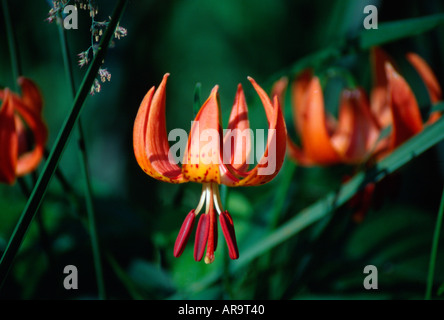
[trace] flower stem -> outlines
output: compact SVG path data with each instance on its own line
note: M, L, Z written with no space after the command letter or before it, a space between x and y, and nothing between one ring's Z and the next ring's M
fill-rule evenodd
M118 22L123 12L128 0L118 0L109 25L101 42L98 50L82 82L78 91L71 110L65 121L46 162L42 172L31 194L4 252L0 264L0 285L4 284L4 282L8 274L13 261L19 249L23 239L33 218L43 199L50 181L57 167L59 161L78 118L99 69L102 63Z
M85 184L85 197L89 230L91 238L92 250L96 275L98 290L98 295L101 300L106 300L106 294L102 266L100 249L95 219L95 213L92 192L90 176L88 168L88 157L81 118L79 118L77 124L79 152L81 167ZM64 63L65 72L67 76L69 85L70 85L73 98L74 99L76 92L75 84L72 67L72 62L69 53L69 49L66 34L66 32L61 23L59 23L59 35Z
M429 266L427 283L425 299L430 300L432 295L432 291L434 276L436 260L437 256L438 246L440 236L440 232L442 224L444 212L444 189L443 192L436 222L435 227L430 258Z
M21 66L19 62L18 56L16 39L13 30L13 28L9 11L9 7L7 1L8 0L3 0L2 3L7 35L8 45L10 55L12 71L13 75L15 90L17 92L19 92L19 89L17 81L18 77L22 74L21 70Z

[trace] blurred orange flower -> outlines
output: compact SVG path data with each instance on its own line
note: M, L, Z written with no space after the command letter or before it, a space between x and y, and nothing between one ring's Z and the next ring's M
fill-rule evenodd
M368 158L379 135L380 129L376 120L370 111L368 98L363 88L343 89L340 99L338 119L336 119L325 110L323 93L319 78L310 70L304 70L296 79L291 86L293 119L300 141L300 146L297 145L288 137L288 153L290 157L302 166L310 166L319 165L324 166L342 163L353 164L361 163ZM272 93L278 95L282 102L287 79L282 77L273 87Z
M44 147L47 140L47 129L42 118L42 98L38 88L32 80L24 77L19 77L18 82L22 92L21 97L7 88L0 90L0 99L2 103L0 110L0 182L9 184L13 184L16 178L26 175L36 169L40 162L44 154Z
M428 125L436 121L441 116L441 112L432 112L426 121L423 121L416 98L411 88L407 82L396 68L395 64L391 57L380 48L376 47L371 49L371 59L373 75L373 86L371 92L371 110L375 115L379 125L383 129L392 126L390 135L383 140L376 152L376 157L379 158L387 154L414 135L421 131L424 125ZM434 104L442 99L442 93L441 88L433 72L429 66L420 56L415 53L408 53L406 56L408 60L416 70L424 82L429 94L431 103Z
M423 122L416 98L408 83L396 69L393 59L380 48L376 47L370 51L373 81L369 100L363 88L343 89L340 99L338 118L336 119L325 110L322 88L319 78L309 69L302 71L291 84L291 95L293 120L301 145L296 144L288 137L288 156L302 166L326 166L338 164L367 165L387 155L400 145L423 129L424 125L428 125L440 118L441 112L432 112L427 120ZM408 53L406 57L421 77L428 91L432 105L442 100L442 90L431 68L420 56L414 53ZM370 206L375 189L375 183L369 183L362 191L357 193L350 203L356 210L355 218L360 221ZM285 77L275 82L271 93L278 96L283 106L285 92L289 81ZM390 130L389 134L383 134L386 130ZM345 181L351 178L346 176Z

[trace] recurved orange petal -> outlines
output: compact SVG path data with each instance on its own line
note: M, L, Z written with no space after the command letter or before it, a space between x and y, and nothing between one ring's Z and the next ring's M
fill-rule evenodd
M406 81L393 67L390 63L386 63L386 68L388 83L388 97L391 109L393 121L391 148L395 148L414 135L422 130L423 124L417 101L410 87Z
M220 183L220 176L219 165L222 161L221 148L222 135L220 123L220 110L218 92L218 86L215 86L210 95L199 111L192 125L188 140L186 151L182 167L182 171L185 179L194 182L213 182Z
M306 112L307 105L307 101L309 94L309 89L312 84L313 78L313 72L309 69L305 69L301 74L297 76L296 80L292 83L292 100L293 104L292 106L293 110L292 114L297 133L300 135L302 134L302 130L304 119L304 115Z
M394 62L390 56L385 51L379 47L373 47L370 51L370 60L372 67L373 86L370 95L371 110L375 115L381 127L386 127L390 125L392 121L390 107L387 100L387 77L385 69L385 63L388 62L393 66L395 66Z
M245 173L245 176L242 180L226 175L226 167L221 165L224 174L222 183L231 186L249 186L265 184L267 182L273 179L279 171L283 163L286 150L286 139L287 133L284 119L277 95L274 98L273 104L264 90L257 84L255 80L249 77L249 80L258 94L264 107L269 126L267 144L263 155L256 166L251 170Z
M323 94L319 79L318 77L312 77L309 84L307 85L305 101L303 104L303 111L298 114L299 121L297 122L301 124L301 135L300 133L302 147L307 157L319 165L328 165L338 163L340 158L331 141L331 137L327 125L327 119L324 106Z
M181 183L186 182L182 174L181 168L169 159L169 145L167 137L165 113L166 93L166 84L169 74L165 74L161 83L158 89L151 88L145 96L140 106L134 123L133 134L133 146L136 159L139 165L147 174L156 179L167 182L174 183Z
M431 103L436 103L442 99L442 91L436 76L430 67L425 61L425 60L415 53L408 53L406 56L407 60L411 63L418 73L424 82L430 96Z
M271 91L271 98L274 99L274 96L277 96L279 101L280 106L284 109L285 95L286 90L288 85L288 78L286 77L282 77L274 83L272 88Z
M11 185L15 180L15 172L17 163L18 149L18 139L15 127L14 110L13 106L10 100L11 94L9 90L5 89L2 93L2 99L3 101L0 110L0 181Z
M250 156L251 146L251 135L248 117L248 110L244 92L240 83L238 87L231 112L228 125L227 130L224 136L223 154L224 158L223 159L224 163L229 163L236 170L246 170L248 167L248 161Z
M25 175L35 170L40 163L44 155L44 150L48 135L46 126L42 120L40 113L35 110L31 109L22 102L22 100L15 95L11 95L11 102L14 106L14 110L19 114L28 128L33 134L34 144L31 150L19 154L18 157L16 169L16 175L21 176Z
M442 90L436 77L436 76L430 67L425 61L425 60L415 53L408 53L406 56L408 61L412 64L422 79L428 91L431 103L434 104L442 100ZM438 120L441 116L441 112L432 112L427 122L429 124L430 124Z
M342 92L339 110L338 123L336 130L332 138L332 142L345 163L358 163L364 161L370 154L374 147L379 135L380 130L376 121L370 111L367 96L362 88L346 89Z
M301 134L303 108L305 107L306 93L312 74L311 70L307 69L301 73L293 83L292 86L292 112L294 125L297 132ZM311 166L316 164L306 155L303 149L294 143L291 138L287 134L287 150L288 156L302 166ZM288 78L284 77L275 82L270 93L272 97L277 96L281 107L284 111L285 92L288 85Z
M43 101L40 91L36 84L31 80L27 78L22 76L23 77L19 77L18 82L22 92L21 98L24 105L40 115L42 111Z

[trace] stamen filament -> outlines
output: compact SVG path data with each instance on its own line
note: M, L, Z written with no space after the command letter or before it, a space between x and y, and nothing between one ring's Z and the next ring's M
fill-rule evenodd
M214 203L217 213L220 215L222 211L222 204L219 191L219 186L215 184L212 184L213 192Z
M195 215L197 216L200 212L203 207L204 204L207 197L208 191L208 183L204 183L202 187L202 192L200 200L196 209L195 210Z
M211 203L212 189L212 183L206 183L206 208L205 213L207 214L209 212Z

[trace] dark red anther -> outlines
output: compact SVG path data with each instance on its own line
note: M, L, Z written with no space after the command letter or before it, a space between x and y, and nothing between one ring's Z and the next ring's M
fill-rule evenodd
M214 240L214 251L216 251L218 242L218 225L216 215L217 214L215 211L215 215L212 220L213 220L213 224Z
M210 225L210 221L208 214L202 214L199 220L196 232L195 240L194 255L194 259L197 261L201 261L202 258L204 254L207 241L209 233Z
M217 214L214 208L215 207L210 207L210 209L207 215L209 216L209 233L207 243L207 248L206 255L204 260L206 264L212 263L214 260L214 253L216 249L217 245L217 239L218 235L217 228L217 220L216 216Z
M239 258L239 254L236 239L233 221L228 211L224 211L219 215L219 219L221 224L221 226L228 248L230 258L234 260Z
M194 225L195 219L195 211L193 208L186 217L182 225L178 235L175 242L174 249L174 257L178 257L182 254L184 250L192 230Z

